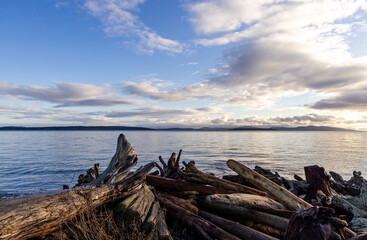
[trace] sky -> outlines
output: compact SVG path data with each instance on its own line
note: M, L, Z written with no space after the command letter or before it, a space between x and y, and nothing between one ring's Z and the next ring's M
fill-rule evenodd
M277 126L292 127L313 125L340 127L367 131L367 0L196 0L1 0L0 8L0 126L23 126L118 125L162 128L169 127L226 127L249 126L266 127Z

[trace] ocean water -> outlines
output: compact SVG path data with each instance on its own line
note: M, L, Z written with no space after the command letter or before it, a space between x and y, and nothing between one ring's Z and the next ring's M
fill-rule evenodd
M121 132L125 135L134 148L138 156L138 162L137 167L157 160L160 155L166 160L170 157L171 153L183 150L181 159L187 161L193 160L202 171L213 173L219 176L226 174L234 174L226 165L227 159L235 159L250 167L257 165L276 171L281 175L291 179L294 173L304 176L302 167L316 164L323 167L328 171L335 171L341 174L344 178L349 179L352 175L353 170L360 170L367 178L367 132L339 132L301 131L297 132L279 131L234 131L212 132L189 131L48 131L0 131L0 195L5 198L61 189L63 184L72 186L76 183L78 176L96 163L99 163L102 171L106 168L115 151L117 139Z

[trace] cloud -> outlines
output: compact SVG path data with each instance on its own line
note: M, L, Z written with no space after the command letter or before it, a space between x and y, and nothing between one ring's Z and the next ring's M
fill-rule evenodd
M233 49L224 55L224 59L228 62L229 70L225 73L218 77L213 78L212 81L231 87L246 86L250 87L257 86L260 88L287 89L299 90L310 89L329 91L342 88L365 81L367 76L367 63L360 61L350 61L349 63L339 64L331 63L313 58L313 56L302 50L299 45L295 44L276 41L259 41L255 43L249 44Z
M277 116L279 117L262 117L252 116L240 118L220 118L214 119L210 122L217 126L230 126L234 127L239 126L247 126L268 127L279 126L288 127L305 126L314 125L323 126L334 125L338 123L342 123L345 119L329 115L309 114L304 115L299 115L283 117Z
M340 95L326 99L324 99L312 104L306 105L306 107L309 107L315 109L326 110L324 109L333 110L345 110L362 111L366 111L367 109L367 87L363 88L357 89L340 93Z
M212 69L207 69L207 72L211 74L214 74L219 72L219 70L215 68L210 68Z
M107 114L106 113L106 117L115 118L137 117L160 118L172 117L177 118L181 116L188 116L201 114L215 112L219 110L220 109L212 107L196 108L186 108L182 109L172 108L166 108L157 106L153 106L151 107L146 107L137 109L127 110L113 111Z
M244 24L248 25L260 19L269 14L269 11L264 12L263 6L266 4L270 4L274 1L262 1L240 0L216 0L212 1L201 1L192 3L187 5L187 9L191 15L190 21L194 26L197 33L210 34L233 31L239 28Z
M0 82L0 93L12 95L17 96L22 96L27 97L38 100L42 100L50 102L58 102L77 101L98 96L102 96L109 95L105 88L93 85L87 84L72 83L62 82L56 82L56 87L26 86L3 82Z
M73 125L107 125L116 124L119 122L112 120L114 119L107 118L100 114L88 113L84 113L77 110L64 109L58 108L38 108L26 107L15 105L0 105L0 112L4 113L7 118L11 119L11 121L5 125L13 125L17 120L21 121L21 125L27 125L31 124L45 126L66 125L64 124ZM2 124L4 124L6 120L2 118ZM32 122L35 120L37 122Z
M309 92L329 98L307 106L317 109L345 109L367 111L363 95L359 89L366 89L367 81L367 62L365 57L356 58L351 55L348 38L365 31L365 18L367 10L367 2L363 0L350 1L344 0L319 1L315 0L305 1L281 1L265 0L259 1L241 0L202 0L186 4L186 8L190 15L189 20L198 34L207 35L197 40L198 44L206 46L223 45L235 42L247 42L241 46L231 49L225 52L222 59L224 64L208 70L209 74L213 74L208 84L218 85L233 91L233 98L227 98L227 104L240 104L252 102L260 106L264 104L269 106L276 98Z
M242 0L203 0L203 1L188 3L186 7L190 15L190 21L198 33L209 35L214 35L214 38L201 39L196 42L206 46L227 44L231 42L237 42L247 39L257 39L265 37L278 38L286 39L291 36L294 39L306 42L310 40L315 41L333 40L339 42L338 38L350 30L351 23L341 25L338 21L352 16L360 10L367 11L367 4L364 0L348 1L350 0L326 1L318 1L314 0L306 1L284 1L264 0L260 1ZM361 21L358 19L352 19L351 21ZM222 34L218 38L217 34ZM328 41L327 45L333 41Z
M110 36L121 36L128 37L132 39L137 38L136 46L140 51L151 54L156 50L164 51L172 53L179 53L183 52L184 44L161 36L145 25L133 12L137 10L138 5L144 3L146 0L85 0L84 7L91 15L101 20L104 26L105 32Z
M58 105L54 106L57 108L64 107L74 107L78 106L89 107L96 107L100 106L107 107L125 105L137 105L141 104L141 101L126 99L88 99L86 100L70 102L67 102L60 105Z
M220 85L224 88L236 89L237 94L233 94L233 97L227 101L230 104L242 103L252 101L258 105L267 105L271 104L272 99L293 95L302 94L310 91L323 96L345 96L329 100L325 100L312 106L313 108L322 109L328 105L329 109L337 109L336 105L346 109L363 109L367 111L366 105L360 104L363 99L363 93L360 89L367 85L367 63L364 58L355 59L342 63L332 62L316 58L311 54L303 49L301 45L295 43L265 40L265 41L260 40L230 50L225 53L223 58L227 67L212 77L209 84L213 84ZM348 95L352 92L356 92L355 97ZM347 101L342 105L342 101ZM358 106L353 104L358 102ZM355 101L350 100L353 97Z
M132 82L128 82L124 83L123 87L123 91L129 94L149 98L156 100L169 101L167 102L178 101L188 101L197 100L210 99L214 100L216 99L220 99L226 91L225 89L222 89L214 85L210 85L201 83L194 85L183 87L175 88L169 91L160 90L160 85L151 81L144 81L140 83Z
M60 82L56 82L56 87L27 86L3 82L0 82L0 94L19 97L24 100L37 100L55 103L62 103L56 106L57 107L87 106L115 106L127 104L135 105L142 102L128 99L114 98L113 93L104 87L87 84Z
M55 7L59 9L60 8L65 8L69 6L69 3L68 2L60 1L61 2L56 2L55 5Z

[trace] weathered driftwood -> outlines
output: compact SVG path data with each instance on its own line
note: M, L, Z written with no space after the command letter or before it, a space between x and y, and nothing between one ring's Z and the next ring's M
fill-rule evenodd
M186 209L195 214L198 214L198 208L194 205L188 200L183 199L163 192L159 192L158 195L158 199L163 199L163 198L169 201Z
M344 200L345 199L352 204L360 209L367 211L367 186L362 186L360 189L360 194L357 196L351 197L353 196L344 196Z
M350 221L349 222L350 227L353 231L360 232L366 232L367 230L367 211L352 204L352 203L362 204L363 207L363 204L364 196L366 189L365 187L361 187L361 203L355 200L354 201L350 200L357 197L343 196L343 197L336 195L333 197L331 206L337 211L345 214Z
M276 238L270 236L263 233L250 228L241 224L237 222L226 219L212 214L202 210L199 210L199 215L205 219L213 223L219 227L232 234L242 239L261 240L276 240Z
M294 174L294 179L298 181L304 181L304 179L300 176L298 174Z
M201 239L221 239L236 240L240 240L237 237L227 232L210 222L184 208L181 206L175 204L169 200L165 198L160 198L160 202L162 206L164 206L167 210L167 214L185 224L194 230Z
M361 188L360 187L367 184L367 181L362 177L362 173L359 171L353 171L353 176L349 181L348 179L347 183L349 186L353 186L357 188Z
M160 207L159 203L155 195L152 191L146 184L142 184L142 188L118 204L114 209L114 213L115 219L118 224L125 224L123 225L134 223L140 230L145 235L145 239L164 239L171 240L172 238L168 230L165 219L165 215L163 211Z
M227 193L232 193L232 191L225 190L221 190L216 188L198 184L191 183L173 179L156 176L149 175L146 177L146 181L151 185L159 189L170 192L196 191L204 195L212 194Z
M129 170L133 168L136 164L138 159L133 147L131 145L127 140L123 134L120 134L117 141L117 146L115 155L112 158L107 169L93 182L95 186L96 185L104 183L114 183L118 182L125 177Z
M291 219L285 236L285 240L295 240L312 239L316 240L333 239L347 239L356 235L356 234L346 228L347 224L346 222L337 218L333 217L334 213L335 213L333 209L325 207L314 207L307 210L298 213L294 215Z
M259 166L255 166L255 167L254 171L258 173L272 181L280 186L281 186L294 194L298 196L304 194L306 194L308 185L309 185L306 181L300 180L303 179L299 176L295 174L294 178L299 178L295 180L289 180L285 178L280 176L277 172L273 173L270 170L262 168Z
M281 231L273 227L258 223L255 223L249 226L250 227L258 231L262 232L267 235L274 237L278 239L283 239L285 234L285 232L283 231Z
M161 156L159 156L159 159L163 166L163 168L159 167L158 167L161 173L162 178L163 177L170 178L177 178L178 172L180 171L179 164L180 159L182 152L182 150L180 150L179 155L176 160L176 154L174 153L173 152L166 164Z
M261 196L240 193L238 194L219 194L211 195L207 196L206 201L210 203L217 204L232 206L237 206L255 210L266 213L287 218L290 218L296 211L287 210L285 206L279 203L272 199Z
M265 197L251 194L241 193L237 193L233 194L218 194L210 195L206 197L206 201L212 203L224 204L234 206L238 206L256 210L267 209L277 209L284 210L288 209L285 206L278 202L272 199Z
M310 166L304 167L305 172L306 180L310 185L307 189L307 193L305 199L306 201L311 202L315 202L324 200L325 202L330 204L331 202L332 196L330 184L330 179L325 172L325 169L316 165L312 165L314 166ZM320 192L321 190L321 196L320 194L319 190Z
M363 233L359 234L356 236L352 238L349 239L352 240L367 240L367 233Z
M269 195L262 191L246 186L213 176L202 172L198 169L196 167L193 162L187 163L189 164L184 163L185 165L191 172L180 172L180 176L186 180L189 181L202 184L206 184L211 185L219 189L229 190L230 191L242 193L248 193L255 194L263 196Z
M0 202L0 239L25 239L38 236L44 236L59 228L61 224L71 219L86 208L94 208L106 203L123 198L131 194L136 188L145 178L146 174L157 164L151 163L138 171L115 184L105 184L101 186L94 186L84 189L76 189L68 191L57 191L39 194L27 197L5 200Z
M366 185L366 180L361 176L361 172L357 171L353 171L353 176L350 180L346 181L344 180L342 176L335 172L331 171L330 170L330 174L334 180L335 181L331 181L331 187L336 191L341 194L345 195L358 196L360 193L360 188L364 185Z
M287 210L285 206L279 203L272 199L265 197L251 194L237 193L235 194L216 194L207 196L206 199L207 202L215 204L219 204L231 206L236 206L243 207L256 210L274 215L281 216L281 217L290 218L296 211Z
M286 231L288 225L289 219L263 212L252 209L245 208L243 207L233 206L222 204L211 203L206 201L201 205L205 208L209 209L214 212L240 219L248 219L253 221L259 223L266 225L271 226L284 232Z
M332 204L330 205L334 208L344 209L345 212L351 212L353 215L353 217L362 217L367 218L367 211L360 209L355 206L343 198L337 195L334 195L332 199Z
M264 177L258 173L238 162L234 160L227 160L227 166L237 173L250 182L258 187L262 190L266 192L273 197L278 201L286 206L292 210L303 210L312 207L311 205L300 198L296 196L284 188Z

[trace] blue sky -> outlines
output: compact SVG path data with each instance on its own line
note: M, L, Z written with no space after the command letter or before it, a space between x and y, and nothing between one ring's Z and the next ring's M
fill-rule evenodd
M3 0L0 9L0 126L16 125L29 126L71 125L120 125L154 127L211 127L254 126L293 126L316 125L344 127L367 130L367 1L349 0L330 1L296 0L292 1L208 0L195 1L187 0L176 1L164 0L41 0L37 1L21 0Z

